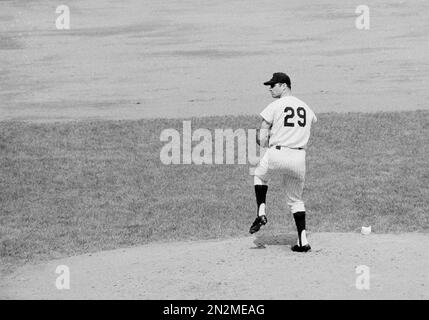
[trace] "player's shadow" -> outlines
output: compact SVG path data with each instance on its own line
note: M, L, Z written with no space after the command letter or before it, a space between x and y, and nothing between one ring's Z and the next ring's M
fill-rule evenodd
M254 243L257 247L252 247L252 249L261 249L265 248L266 245L282 245L291 246L295 244L296 244L297 238L296 234L261 234L256 236Z

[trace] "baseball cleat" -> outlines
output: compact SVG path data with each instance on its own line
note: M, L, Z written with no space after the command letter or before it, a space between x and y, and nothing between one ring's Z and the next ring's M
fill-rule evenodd
M311 248L309 244L302 246L300 246L296 244L293 246L292 246L291 250L295 252L306 252L311 251Z
M267 217L264 215L260 216L258 216L253 223L249 230L250 234L252 234L260 230L260 227L266 224L267 222Z

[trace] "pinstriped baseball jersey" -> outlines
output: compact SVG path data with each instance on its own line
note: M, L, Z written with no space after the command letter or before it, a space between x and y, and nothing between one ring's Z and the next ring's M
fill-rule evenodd
M283 146L293 148L305 148L309 139L311 127L312 123L316 122L317 118L313 111L301 100L291 95L280 98L269 104L260 114L265 120L272 125L270 132L269 146Z
M255 171L255 184L267 183L272 175L282 175L288 205L292 213L305 211L305 205L302 196L305 178L305 163L306 151L297 148L305 148L308 142L312 123L317 121L316 115L304 102L293 96L284 96L271 103L261 112L261 116L271 125L269 142L269 146ZM285 148L276 148L276 146L280 146Z

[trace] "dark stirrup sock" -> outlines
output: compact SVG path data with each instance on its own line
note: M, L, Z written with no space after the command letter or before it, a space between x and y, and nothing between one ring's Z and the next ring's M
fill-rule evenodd
M299 245L302 246L301 237L302 231L305 230L306 225L305 224L305 211L301 211L293 214L297 229L298 233Z
M259 216L259 211L261 204L264 204L265 207L266 197L268 186L266 185L255 185L254 188L255 188L255 192L257 204L257 216Z

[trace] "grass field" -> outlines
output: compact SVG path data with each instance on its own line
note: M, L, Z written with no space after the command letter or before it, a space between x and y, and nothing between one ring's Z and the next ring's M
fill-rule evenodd
M184 239L204 239L246 235L256 212L252 177L248 173L249 165L163 165L158 156L164 143L159 140L162 129L175 128L181 132L182 120L160 120L74 122L45 124L14 122L0 122L0 242L1 270L7 272L24 263L151 242ZM362 225L372 225L375 233L398 232L429 232L429 182L428 162L429 152L429 111L394 113L374 113L320 114L307 151L307 176L304 196L308 213L308 228L309 232L328 231L358 231ZM295 227L282 196L280 179L274 179L269 187L267 203L269 223L266 227L276 232L293 232ZM215 117L192 119L192 128L234 128L255 129L259 124L259 118L251 116Z

